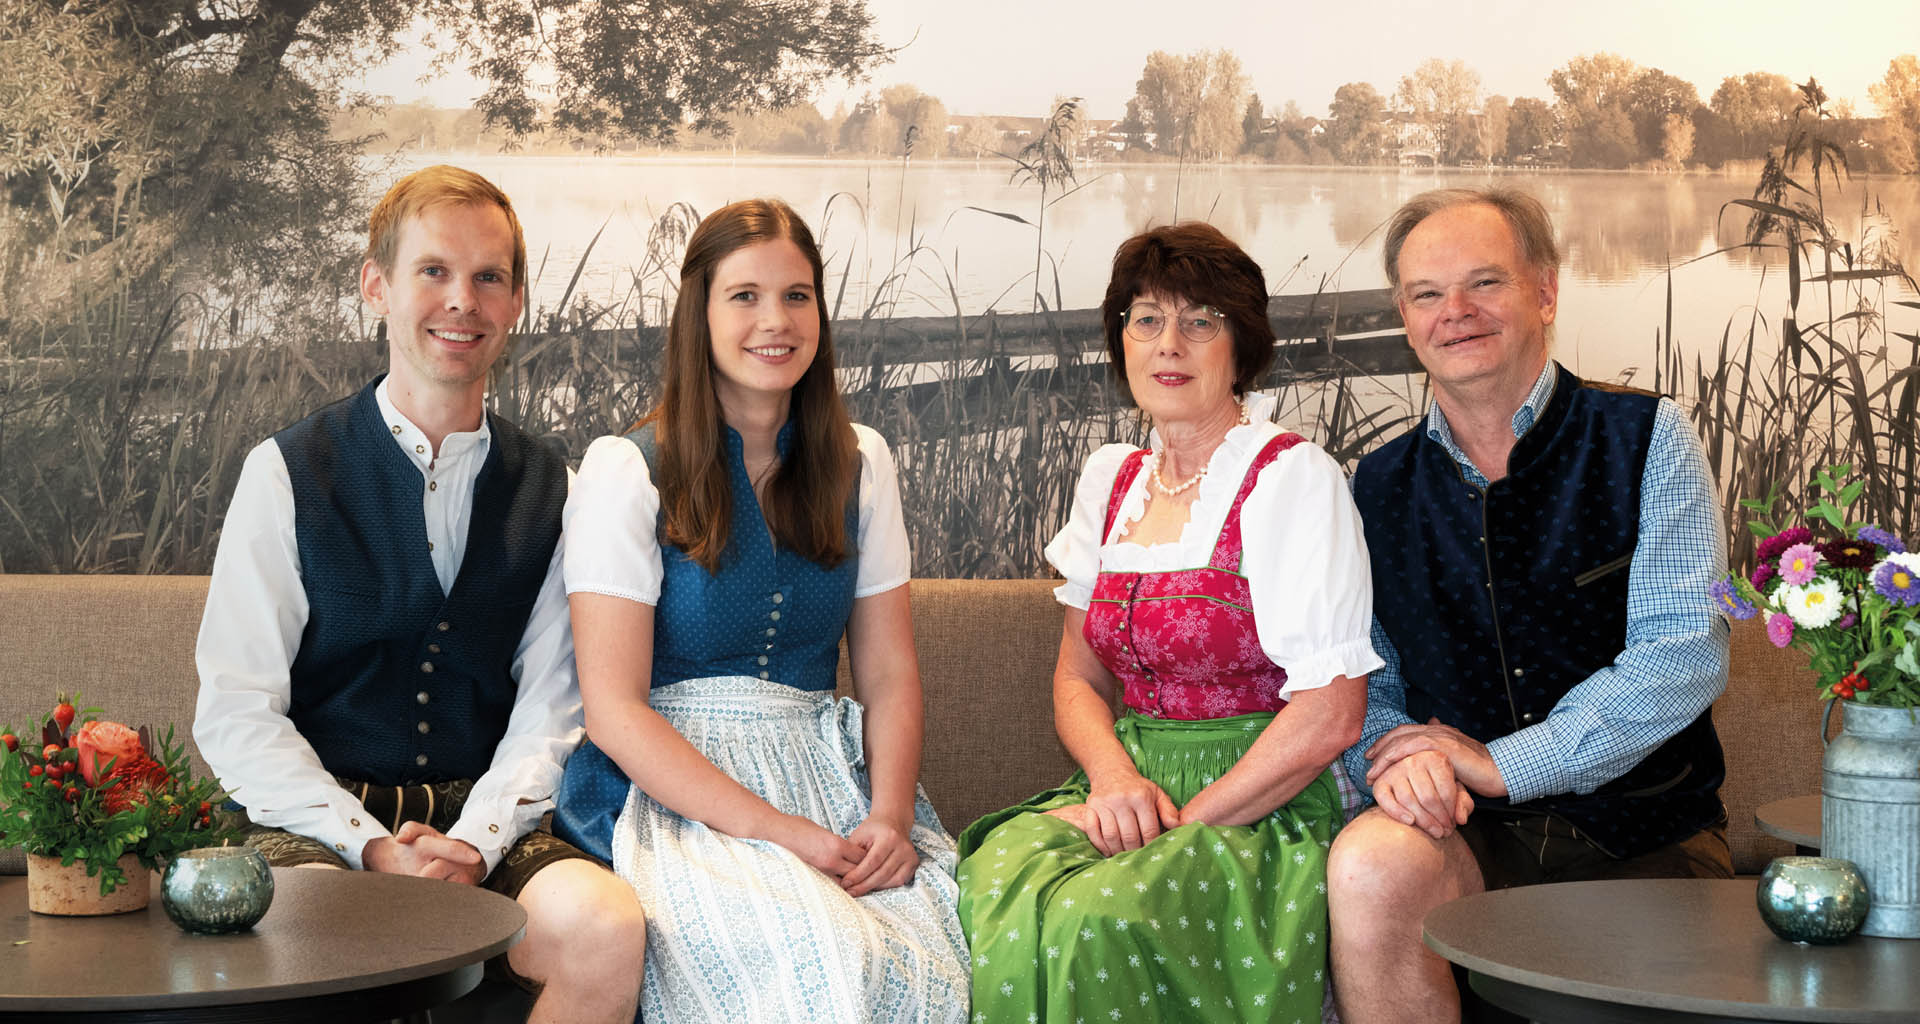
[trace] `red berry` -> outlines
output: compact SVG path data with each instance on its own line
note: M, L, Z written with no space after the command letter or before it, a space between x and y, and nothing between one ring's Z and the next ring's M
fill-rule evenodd
M53 720L63 733L70 727L76 715L76 711L73 705L63 698L54 708L52 714Z
M60 784L58 780L50 777L43 780L42 787L56 790L60 788Z
M65 799L69 802L77 802L79 794L78 789L69 783L64 789L64 793Z
M26 781L28 782L23 783L23 790L30 792L33 788L33 783L30 781Z
M57 756L64 748L59 744L53 744L51 743L44 746L42 752L43 759L50 760Z
M58 781L63 775L63 770L59 765L49 764L46 768L46 777L52 780Z
M18 737L11 733L0 734L0 743L3 743L9 752L17 751L18 747Z
M199 805L199 811L204 816L209 814L211 809L211 803L207 801L202 801Z
M44 768L38 764L34 764L29 767L28 772L30 776L38 777L44 775Z

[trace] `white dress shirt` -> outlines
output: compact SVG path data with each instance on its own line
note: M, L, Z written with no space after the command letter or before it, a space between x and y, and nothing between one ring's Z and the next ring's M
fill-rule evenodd
M294 498L285 460L272 438L248 453L223 528L196 650L200 682L193 736L215 775L255 823L318 838L359 869L365 843L390 834L389 823L375 820L357 799L340 787L290 720L290 672L309 614L296 541ZM562 573L562 545L558 543L511 667L518 689L505 733L449 835L478 848L490 873L513 842L535 827L551 806L566 758L580 742L584 729ZM492 441L484 416L478 430L448 435L436 459L427 436L392 405L384 380L374 393L383 420L427 481L422 507L432 563L443 592L450 590L464 555L475 483Z

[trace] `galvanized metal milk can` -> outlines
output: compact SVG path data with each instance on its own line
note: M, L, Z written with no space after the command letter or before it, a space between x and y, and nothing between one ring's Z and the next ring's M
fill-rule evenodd
M1842 733L1826 746L1822 790L1822 854L1855 862L1867 883L1871 906L1860 933L1885 937L1920 938L1920 712L1903 708L1868 706L1849 702L1844 711Z

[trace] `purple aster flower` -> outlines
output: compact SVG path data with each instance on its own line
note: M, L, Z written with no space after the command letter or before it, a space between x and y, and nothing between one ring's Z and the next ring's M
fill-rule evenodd
M1709 592L1724 613L1731 619L1744 620L1753 617L1758 610L1741 596L1731 580L1721 579L1713 582L1709 587Z
M1803 526L1790 528L1761 542L1756 551L1756 562L1761 563L1772 563L1787 549L1797 544L1803 544L1812 542L1811 530Z
M1920 604L1920 574L1911 562L1916 560L1915 556L1902 554L1893 556L1882 562L1872 575L1873 586L1878 593L1892 603L1908 606Z
M1794 633L1794 623L1790 616L1783 614L1768 614L1766 622L1766 627L1769 639L1777 648L1785 648L1791 643Z
M1813 581L1817 574L1816 567L1821 557L1811 544L1800 543L1787 548L1779 557L1778 568L1781 578L1788 584L1798 586L1807 584Z
M1897 536L1873 526L1862 526L1857 533L1857 540L1873 544L1890 552L1897 553L1905 553L1907 549L1902 541Z
M1775 566L1769 562L1762 562L1753 569L1749 577L1750 584L1757 590L1764 590L1767 584L1772 581L1777 574Z

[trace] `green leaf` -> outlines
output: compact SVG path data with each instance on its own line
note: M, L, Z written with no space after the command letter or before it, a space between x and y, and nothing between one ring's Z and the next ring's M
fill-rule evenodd
M1846 485L1842 490L1839 496L1840 503L1843 507L1850 505L1855 502L1863 491L1866 485L1865 480L1859 480Z

